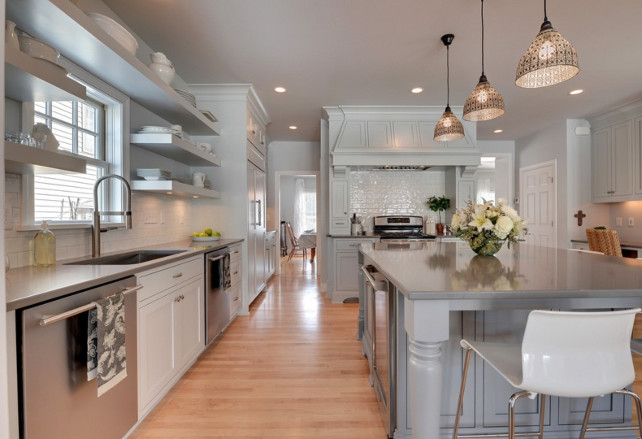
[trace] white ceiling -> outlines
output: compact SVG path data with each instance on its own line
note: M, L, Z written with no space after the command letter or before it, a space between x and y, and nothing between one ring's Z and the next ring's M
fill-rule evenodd
M252 83L272 119L267 131L271 140L318 140L321 107L336 105L424 105L446 106L446 51L439 37L446 33L456 34L451 49L451 106L461 106L478 81L481 70L481 36L480 0L104 0L143 39L155 50L164 52L173 63L178 74L188 83ZM543 0L486 0L484 4L486 36L485 72L489 80L504 97L507 114L492 121L478 123L478 139L516 140L567 118L583 118L642 96L642 0L554 0L548 2L548 17L554 27L574 45L578 53L581 71L576 77L562 84L542 89L526 90L513 85L517 63L536 35L543 20ZM425 88L424 94L413 95L408 91L417 85ZM586 89L585 93L571 98L567 93L576 88ZM289 91L281 96L272 90L280 84ZM298 125L298 131L288 130L289 125ZM505 131L501 134L492 134L497 127Z

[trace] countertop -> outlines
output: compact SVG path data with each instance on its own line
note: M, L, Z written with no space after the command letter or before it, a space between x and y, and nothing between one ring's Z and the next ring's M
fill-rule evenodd
M206 242L195 242L188 240L151 246L145 246L144 249L163 250L185 250L181 253L138 264L126 265L66 265L67 263L79 260L90 259L88 257L58 262L55 266L47 267L23 267L9 270L6 274L6 310L10 311L30 306L100 285L160 266L185 259L243 241L243 239L222 239L218 241ZM138 250L129 249L118 252L103 254L104 256Z
M366 259L364 263L371 263L409 299L457 300L462 299L482 300L487 299L557 299L602 297L617 292L619 297L642 297L642 260L631 259L578 252L569 250L534 246L520 243L508 249L506 245L493 257L477 257L466 242L425 242L417 249L382 249L383 244L359 243L359 249Z
M620 243L621 247L642 248L642 242L636 241L632 241L620 240ZM588 241L586 240L571 239L570 241L572 242L583 243L588 243Z

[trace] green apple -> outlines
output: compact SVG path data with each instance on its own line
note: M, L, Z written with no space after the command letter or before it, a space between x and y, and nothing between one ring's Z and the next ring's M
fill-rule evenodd
M212 236L221 236L221 233L217 231L215 232L214 233L213 231Z

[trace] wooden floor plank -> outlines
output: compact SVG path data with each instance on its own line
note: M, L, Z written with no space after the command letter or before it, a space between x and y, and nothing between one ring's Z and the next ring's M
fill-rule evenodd
M129 438L135 439L152 438L276 438L299 439L323 438L350 439L384 439L385 435L374 392L368 381L368 364L361 354L360 344L356 339L357 304L333 304L319 291L315 265L296 256L289 264L284 262L281 276L272 277L266 290L252 304L249 316L240 316L230 326L201 356L197 362Z

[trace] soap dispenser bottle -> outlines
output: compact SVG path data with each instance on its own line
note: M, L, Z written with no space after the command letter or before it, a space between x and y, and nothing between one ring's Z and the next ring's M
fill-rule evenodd
M56 241L54 233L48 229L46 221L42 221L41 230L37 232L34 239L34 262L37 267L44 267L56 264Z

